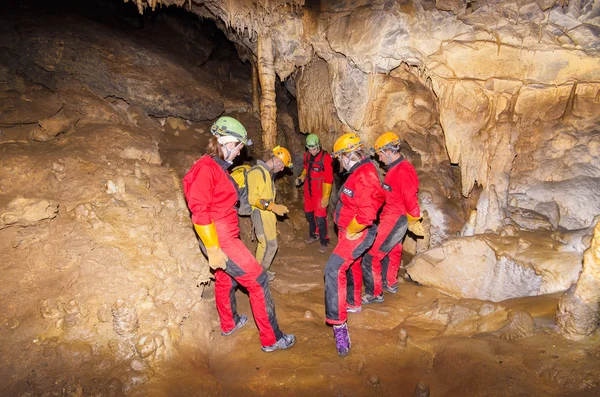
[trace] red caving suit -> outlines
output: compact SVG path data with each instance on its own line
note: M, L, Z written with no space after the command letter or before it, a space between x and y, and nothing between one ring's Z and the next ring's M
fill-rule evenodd
M314 157L307 151L304 156L304 168L306 172L306 177L304 185L304 209L306 218L309 224L309 235L314 238L318 229L319 238L322 244L326 246L329 242L327 220L327 208L321 206L322 192L323 184L333 184L333 175L332 158L326 151L322 150Z
M262 346L271 346L283 336L276 319L275 309L266 274L254 257L239 238L239 229L236 205L238 198L234 182L226 171L230 164L222 160L205 155L195 163L183 179L184 192L191 212L194 224L201 225L215 224L220 246L229 259L224 270L218 268L215 272L215 295L222 331L227 332L232 330L239 320L236 308L235 290L238 284L247 288L255 321L258 327ZM201 243L203 251L207 252Z
M326 317L327 324L343 324L347 318L347 305L354 306L361 306L362 273L361 264L361 257L374 242L378 227L374 223L378 212L384 201L384 193L376 166L368 159L364 159L352 167L346 181L341 187L335 213L335 221L338 227L338 243L325 266L325 295ZM346 229L354 217L359 224L368 226L357 240L350 240L346 238Z
M363 259L362 263L365 288L365 293L376 296L381 295L383 283L391 287L397 285L397 275L401 261L402 249L402 240L406 233L408 224L406 215L407 213L416 218L420 217L420 211L417 194L419 185L419 181L414 167L407 161L401 158L388 165L383 186L386 198L385 204L381 213L377 236L373 245Z

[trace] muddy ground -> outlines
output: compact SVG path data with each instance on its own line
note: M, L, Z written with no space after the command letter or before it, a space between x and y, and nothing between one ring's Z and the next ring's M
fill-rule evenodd
M282 330L296 334L299 342L290 350L267 355L260 351L257 328L251 323L228 338L220 335L212 288L205 291L203 302L194 315L210 315L213 329L208 350L209 367L217 386L214 395L269 395L306 396L316 394L338 396L412 396L419 384L425 385L433 396L600 396L600 349L597 339L584 342L567 341L554 333L554 318L558 295L516 299L496 304L480 301L462 301L444 297L437 290L402 281L398 295L386 294L384 303L364 306L361 314L348 314L353 350L347 358L339 358L336 354L331 328L324 324L323 281L323 267L326 259L312 248L296 243L281 248L274 265L278 277L271 285ZM140 395L198 395L198 386L205 383L194 376L194 347L185 350L189 358L177 364L174 376L172 368L150 380ZM532 335L517 340L502 339L498 331L506 322L506 313L512 310L524 310L532 314L536 325ZM247 297L238 291L238 312L251 315ZM440 303L446 313L455 312L455 318L431 315ZM497 311L496 315L480 316L486 305L490 311Z

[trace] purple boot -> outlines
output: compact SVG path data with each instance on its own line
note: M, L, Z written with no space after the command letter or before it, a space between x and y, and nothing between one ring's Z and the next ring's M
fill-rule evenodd
M339 356L343 357L347 355L350 351L351 343L348 331L347 325L348 324L344 323L340 325L334 325L333 328L334 336L336 344L336 348Z

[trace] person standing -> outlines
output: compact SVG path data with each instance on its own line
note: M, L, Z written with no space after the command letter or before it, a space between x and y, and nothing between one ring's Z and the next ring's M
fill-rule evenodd
M261 344L263 352L270 352L280 349L287 349L295 345L296 337L292 334L284 334L280 329L277 321L273 299L269 288L267 276L257 261L239 238L239 227L236 206L238 199L237 189L227 170L246 144L250 145L246 130L240 122L230 117L221 117L211 127L212 136L209 142L206 153L194 164L183 179L184 193L191 213L194 227L201 241L201 248L208 258L209 266L215 270L215 295L222 335L227 336L244 326L248 320L248 316L237 314L236 305L235 290L238 284L247 289L255 321L259 330Z
M316 134L309 134L306 138L306 145L307 151L304 155L304 168L301 174L296 181L296 186L300 186L304 182L304 207L305 215L309 225L309 236L304 242L311 245L313 242L320 241L319 253L325 253L330 240L328 236L327 209L332 188L333 176L332 158L326 151L321 149L319 138Z
M349 175L341 188L336 206L334 220L338 227L338 243L325 266L325 298L326 322L333 326L334 337L338 354L343 357L349 353L351 345L347 324L347 312L361 312L362 271L360 258L374 242L378 227L373 223L384 200L384 194L376 167L369 158L364 144L356 134L350 133L341 136L334 144L334 154Z
M386 198L378 226L378 233L374 243L368 252L364 257L362 262L365 293L362 298L362 304L379 303L384 301L383 288L392 293L398 293L397 276L400 265L402 252L402 241L406 233L407 229L420 236L424 235L417 195L419 182L415 169L400 153L401 139L393 132L386 132L376 139L374 147L380 161L386 165L387 172L384 179L383 187Z
M273 149L271 157L264 161L258 160L256 165L247 172L248 200L252 207L251 219L258 242L256 253L256 258L266 272L270 282L275 278L275 272L269 270L278 248L277 235L277 220L276 215L283 216L289 212L286 206L275 203L276 193L274 181L276 175L286 167L290 168L293 166L291 156L287 149L278 146Z

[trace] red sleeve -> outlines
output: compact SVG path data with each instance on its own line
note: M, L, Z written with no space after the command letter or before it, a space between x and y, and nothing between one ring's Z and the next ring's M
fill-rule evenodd
M202 164L192 173L187 175L184 179L184 189L189 209L192 213L192 220L194 224L201 225L207 225L213 222L209 212L213 197L216 177L215 170L208 166Z
M355 192L357 207L356 221L362 225L368 226L372 225L376 218L379 210L385 199L383 191L376 170L372 170L362 173L356 183Z
M333 174L332 159L329 153L325 153L324 156L324 183L328 184L332 184L333 182Z
M303 166L304 170L308 173L308 159L307 161L308 152L306 152L304 153L303 162Z
M402 193L406 210L409 215L416 218L420 217L420 209L418 201L418 194L419 182L418 177L414 168L411 164L407 162L401 175L399 188Z

